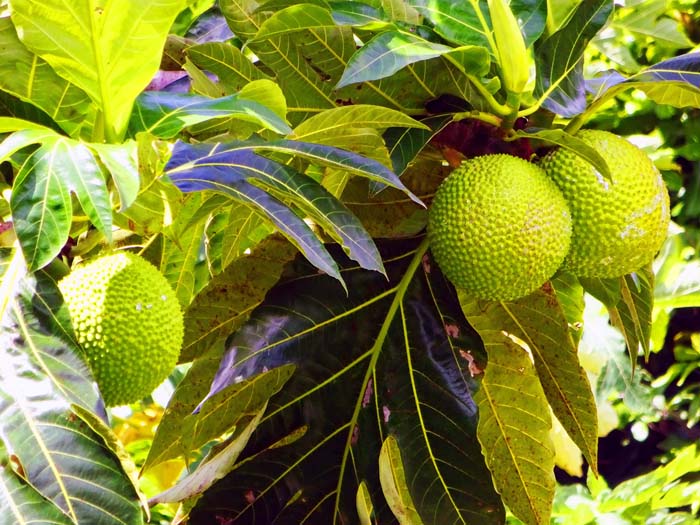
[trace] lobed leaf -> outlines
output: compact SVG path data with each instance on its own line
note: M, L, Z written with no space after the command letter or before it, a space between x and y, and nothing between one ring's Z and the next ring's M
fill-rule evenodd
M491 37L491 29L489 11L486 0L478 0L460 3L456 4L449 0L408 0L406 4L416 9L431 22L435 31L449 41L461 45L473 45L485 47L494 52Z
M6 466L0 466L0 525L12 525L36 522L37 523L49 523L53 525L72 525L76 523L68 517L61 509L45 497L17 474L13 472Z
M0 18L0 46L4 51L4 59L0 66L0 89L14 95L22 100L32 104L44 111L69 135L75 137L89 134L95 117L90 111L90 99L85 92L58 75L48 63L27 49L20 40L10 17Z
M272 290L246 323L232 335L210 396L243 378L250 378L288 363L297 367L284 389L271 399L266 413L233 471L203 494L191 511L191 521L207 521L216 516L225 519L293 523L305 522L342 523L356 521L358 507L373 510L375 521L393 522L381 490L377 466L381 445L388 436L394 436L401 452L407 486L418 513L426 523L477 522L487 524L504 522L503 510L486 471L475 436L476 416L472 394L477 384L470 371L477 373L481 353L446 283L412 243L399 242L383 245L389 281L340 258L349 293L299 258L289 270L288 278Z
M88 94L103 113L108 142L118 142L126 129L134 99L148 84L158 69L163 46L172 23L184 5L184 0L144 0L138 3L125 4L116 0L107 0L97 7L89 0L72 1L68 9L66 3L51 0L13 0L11 7L12 20L26 46L49 64L62 77Z

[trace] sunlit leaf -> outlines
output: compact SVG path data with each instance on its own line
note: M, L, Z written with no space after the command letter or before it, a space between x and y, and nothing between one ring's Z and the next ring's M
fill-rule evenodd
M125 3L114 0L108 0L95 7L90 0L79 0L71 3L69 10L64 3L51 0L13 0L11 7L12 19L24 44L31 50L49 63L58 74L86 92L102 111L105 124L105 132L109 142L116 142L122 137L126 128L134 99L144 89L158 69L162 48L171 25L184 4L184 0L143 0L137 3Z
M88 117L90 100L86 93L57 74L46 62L29 51L20 41L10 18L0 18L0 46L3 50L3 60L0 64L0 88L42 109L63 129L71 136L78 136L82 132L90 132L92 123Z
M488 314L478 302L463 294L460 299L467 318L479 333L484 342L488 355L488 363L477 398L480 413L478 435L497 489L508 507L515 515L527 523L544 525L549 522L554 491L554 451L549 434L552 425L547 400L528 352L519 344L513 341L501 326L499 317Z
M489 11L487 1L483 0L455 3L449 0L408 0L407 4L421 12L433 25L435 31L449 41L462 45L474 45L481 46L491 49L490 35L491 31Z
M350 84L388 77L407 65L420 61L435 58L451 51L451 47L427 41L411 33L400 31L384 31L375 36L361 47L351 58L344 73L336 87L340 88Z
M292 132L285 122L269 109L256 102L234 95L213 99L195 95L164 92L149 91L139 95L130 126L131 132L146 131L160 138L173 138L186 127L213 119L226 117L235 118L254 123L281 134Z
M89 148L82 143L59 137L47 140L27 158L20 169L14 184L11 202L12 212L15 228L30 269L42 268L60 252L68 238L73 208L69 193L75 193L81 206L92 222L107 238L111 240L112 215L107 186L101 169Z

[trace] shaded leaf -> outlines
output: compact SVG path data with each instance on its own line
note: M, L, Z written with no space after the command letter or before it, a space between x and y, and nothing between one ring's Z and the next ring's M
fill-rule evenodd
M24 480L5 466L0 466L0 525L14 525L28 523L49 523L53 525L74 525L73 521L54 504Z
M240 378L248 378L286 363L295 363L296 371L284 388L270 400L268 411L240 458L238 467L199 498L190 516L197 523L217 517L245 522L299 523L305 520L322 523L353 523L357 521L358 491L363 482L377 523L394 522L381 492L377 466L381 445L389 434L394 436L401 452L408 488L419 513L426 523L477 522L487 524L503 523L504 513L483 463L476 438L476 407L471 396L477 385L468 363L483 356L445 280L434 271L414 242L404 241L383 245L389 281L372 272L362 270L339 255L349 293L299 258L290 269L286 280L273 288L245 325L232 335L210 396Z
M179 480L175 486L152 498L150 502L154 504L168 502L178 502L193 498L201 494L217 481L225 476L234 466L236 461L251 435L259 423L267 405L263 404L262 408L258 408L253 416L247 414L239 419L240 430L238 424L234 435L221 444L213 448L208 455L199 464L196 470Z
M519 518L527 523L536 524L549 523L554 490L554 452L549 433L552 425L546 398L536 374L529 354L524 348L512 340L501 327L500 318L489 314L482 303L461 294L460 300L468 320L480 334L488 354L488 363L477 399L480 413L478 433L479 439L497 488L508 508Z
M283 266L296 255L296 249L280 236L272 236L267 238L248 255L242 257L233 262L223 272L212 278L205 288L200 292L185 312L188 321L185 331L184 341L180 359L185 362L204 354L218 340L222 340L246 321L250 313L263 299L266 293L279 279Z
M650 353L650 339L654 298L654 275L651 267L647 266L634 273L620 278L621 300L614 306L608 308L613 326L619 329L623 335L629 352L633 370L636 363L640 348L647 359Z
M562 116L571 117L583 112L586 106L583 72L583 53L589 42L606 23L613 10L613 2L609 0L597 0L588 2L581 2L567 21L557 32L535 43L534 53L537 72L536 79L535 96L541 96L548 93L543 105L549 110Z

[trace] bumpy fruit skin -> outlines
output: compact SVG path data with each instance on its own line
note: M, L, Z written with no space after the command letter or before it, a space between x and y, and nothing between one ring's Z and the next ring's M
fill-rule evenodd
M173 289L158 269L141 257L126 252L105 255L76 268L59 282L59 287L68 306L74 329L107 406L121 405L137 401L145 397L167 377L177 362L184 335L183 315Z
M569 248L571 233L571 217L565 200L555 185L538 166L516 157L504 154L493 154L478 157L465 161L445 179L438 189L429 211L428 230L433 256L444 273L455 286L465 289L478 298L493 300L512 300L529 294L545 283L558 269Z
M540 165L558 186L568 203L572 214L573 230L571 249L564 262L564 268L581 277L596 278L615 278L635 271L651 261L665 240L670 219L669 196L661 175L646 154L628 141L609 132L598 130L582 130L576 135L603 156L609 167L612 180L606 180L593 166L570 150L559 148L545 157Z

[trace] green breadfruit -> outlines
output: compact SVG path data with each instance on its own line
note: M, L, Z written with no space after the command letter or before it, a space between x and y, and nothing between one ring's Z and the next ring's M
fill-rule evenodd
M68 306L74 329L107 406L113 406L135 402L149 395L169 374L177 362L183 339L184 329L183 315L173 289L158 269L141 257L127 252L120 252L102 256L76 268L58 284Z
M437 191L429 211L428 230L432 252L441 269L453 284L468 291L478 298L496 300L512 300L529 294L544 284L556 272L568 251L571 233L571 217L565 200L555 185L539 167L520 158L504 154L494 154L474 158L464 162L446 178Z
M573 231L570 251L564 262L564 268L581 277L594 278L615 278L637 270L652 260L666 237L670 219L669 196L661 175L646 154L628 141L609 132L597 130L580 130L576 136L594 148L607 162L612 180L605 179L592 165L572 151L562 148L556 149L543 159L541 166L557 185L567 201L572 214Z

